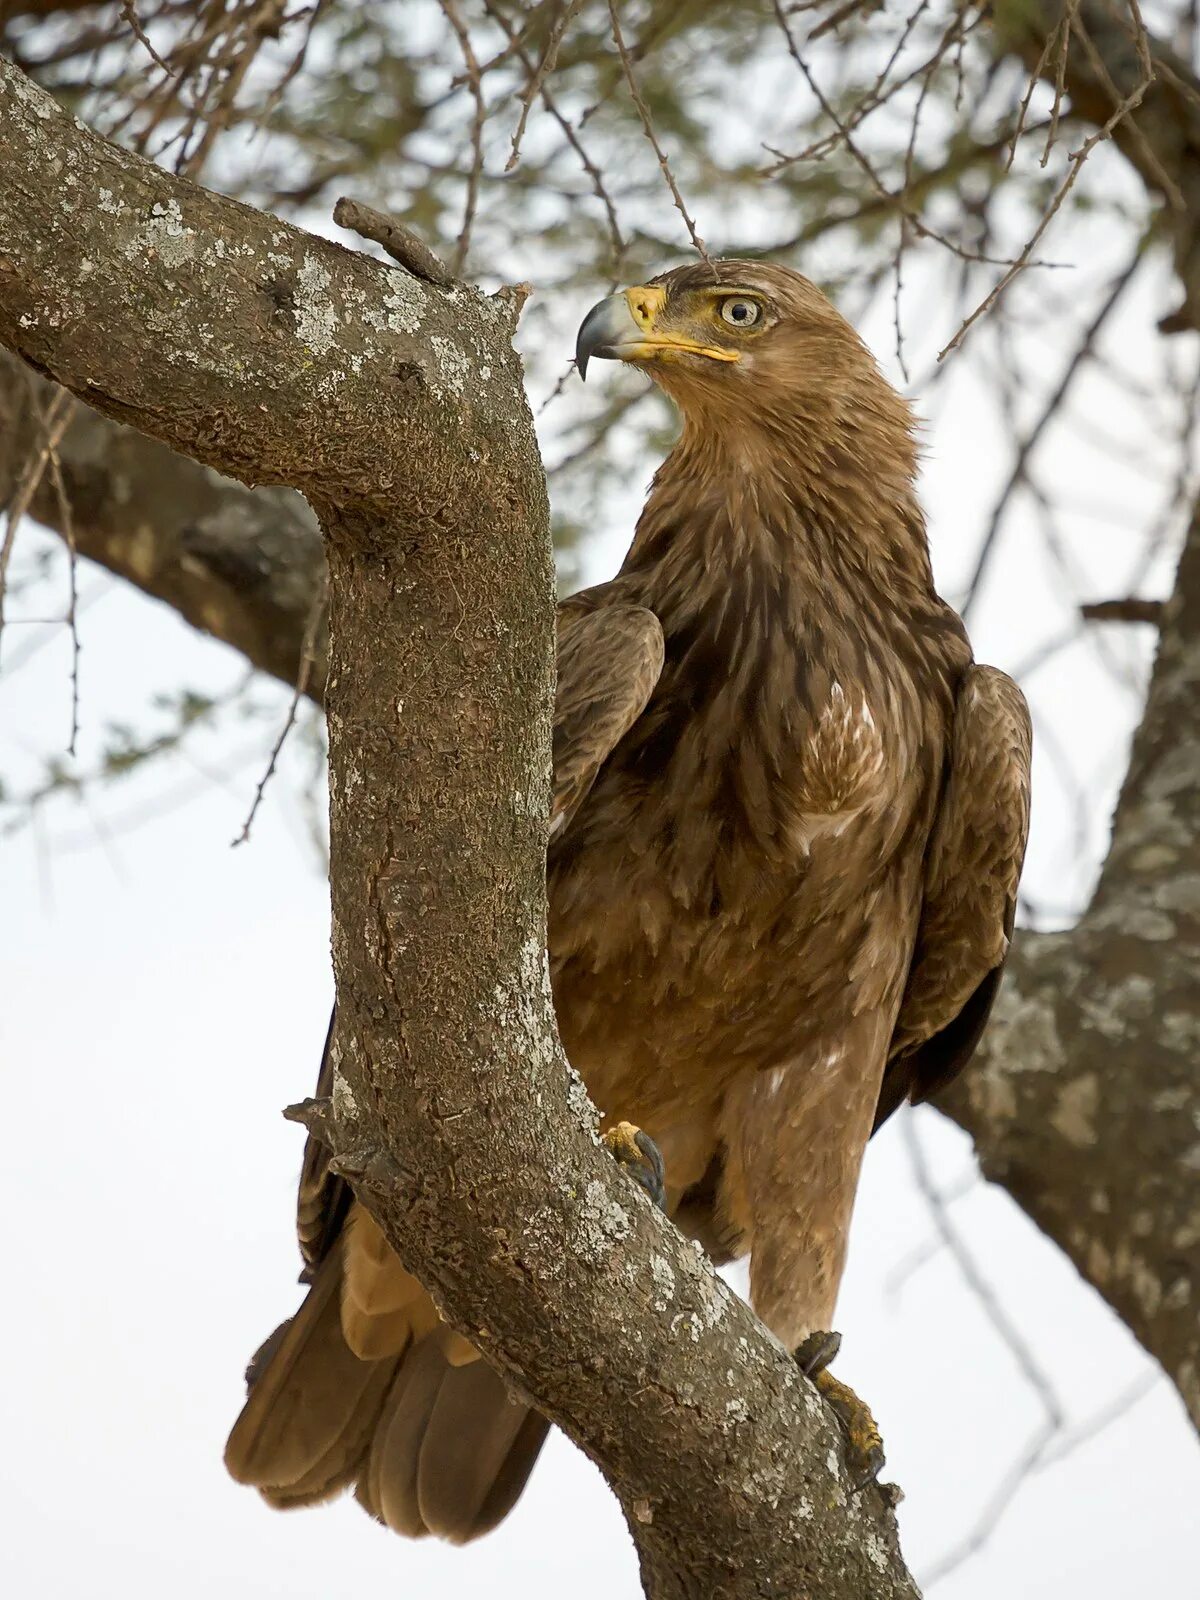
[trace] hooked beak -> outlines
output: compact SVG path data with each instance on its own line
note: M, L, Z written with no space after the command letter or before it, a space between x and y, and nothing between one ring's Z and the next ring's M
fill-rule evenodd
M576 363L581 379L585 379L591 358L612 359L635 362L667 357L670 352L697 354L724 361L737 361L739 357L735 351L705 345L689 339L655 332L655 323L666 304L666 291L655 286L638 286L611 295L594 306L584 319L577 336Z

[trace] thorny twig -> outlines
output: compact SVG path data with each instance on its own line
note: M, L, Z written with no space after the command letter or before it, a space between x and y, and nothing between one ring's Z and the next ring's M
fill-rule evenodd
M283 726L271 751L267 766L257 785L254 797L240 833L231 843L235 848L247 841L266 788L274 772L283 747L294 724L301 701L307 689L316 655L316 646L321 625L326 613L328 598L328 583L327 578L319 587L313 599L306 623L294 689Z
M568 0L553 23L544 51L534 70L529 74L520 98L521 110L517 126L512 137L510 154L505 167L506 172L512 171L519 163L521 146L533 101L537 98L545 81L554 69L565 32L582 4L582 0Z
M1126 267L1113 282L1108 293L1085 330L1062 374L1058 383L1033 424L1019 441L1010 472L993 506L960 609L965 620L977 602L1003 520L1010 505L1014 491L1025 480L1029 462L1046 430L1059 414L1063 402L1083 363L1092 355L1095 343L1109 318L1145 258L1141 245Z
M1070 157L1068 172L1019 255L985 297L964 320L953 337L938 354L939 362L960 346L970 328L994 306L1018 274L1031 264L1033 252L1076 183L1087 159L1095 147L1110 136L1114 128L1138 107L1153 79L1153 69L1145 42L1145 30L1136 11L1136 0L1128 0L1135 10L1142 47L1139 51L1140 76L1131 91L1116 104L1110 116L1100 128L1095 130ZM1074 29L1082 39L1088 38L1077 13L1073 20Z
M543 78L538 92L546 111L558 125L568 145L575 153L596 195L605 211L613 251L612 274L616 277L626 248L615 205L606 185L602 170L590 156L575 127L561 110ZM484 0L485 11L507 35L509 44L529 75L534 72L534 65L521 43L521 33L515 29L502 11Z
M638 85L631 54L623 35L620 22L617 0L607 0L613 39L618 51L624 77L647 139L655 153L658 163L675 205L684 221L692 245L706 263L709 259L707 249L686 206L667 157L658 139L649 109Z
M483 134L487 113L479 65L469 31L455 0L438 0L439 5L457 39L474 108L471 129L471 166L467 177L462 222L456 245L453 267L455 273L461 275L466 261L477 208L484 161L483 148Z
M17 533L37 490L52 454L57 448L73 415L75 402L67 389L58 389L53 396L42 418L42 439L40 444L33 450L6 509L7 521L3 543L0 547L0 635L4 624L4 602L7 585L7 574Z

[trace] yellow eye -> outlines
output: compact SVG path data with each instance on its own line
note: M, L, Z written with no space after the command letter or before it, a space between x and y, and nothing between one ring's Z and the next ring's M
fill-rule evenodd
M735 296L722 301L720 307L720 315L725 322L737 328L748 328L758 322L761 316L761 308L756 301L743 297Z

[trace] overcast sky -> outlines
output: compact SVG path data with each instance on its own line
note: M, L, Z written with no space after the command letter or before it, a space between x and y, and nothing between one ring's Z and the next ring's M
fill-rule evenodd
M278 1110L312 1089L331 998L327 894L296 796L307 757L294 749L268 796L248 847L231 850L287 698L271 689L267 722L230 721L121 787L44 807L37 826L0 840L4 1001L0 1019L9 1124L2 1170L10 1312L0 1325L0 1580L22 1597L265 1597L317 1600L348 1593L635 1600L633 1554L616 1505L594 1469L556 1434L515 1514L490 1538L466 1551L404 1542L374 1526L352 1502L281 1516L225 1476L220 1457L250 1352L299 1300L291 1210L303 1136ZM974 1182L952 1206L980 1270L1051 1381L1069 1436L1123 1397L1139 1396L1119 1420L1025 1482L983 1549L932 1589L940 1600L1125 1600L1134 1591L1181 1593L1193 1574L1200 1453L1173 1391L1098 1298L1000 1192ZM932 1239L898 1118L870 1148L838 1323L846 1338L839 1370L874 1406L888 1446L888 1475L905 1487L900 1528L913 1569L926 1574L970 1532L1045 1420L1042 1404L944 1249L895 1284L897 1270ZM110 718L143 727L151 695L185 686L217 692L239 677L237 659L93 568L82 573L82 711L86 749ZM1086 646L1063 654L1032 685L1036 706L1084 773L1102 776L1080 866L1065 800L1051 775L1040 786L1028 885L1047 905L1076 904L1099 852L1137 696L1117 689ZM937 403L925 486L940 577L951 595L971 562L961 535L1007 467L967 378ZM70 713L67 636L15 624L4 644L14 667L0 687L5 781L16 787L65 742ZM1070 610L1031 526L1017 524L974 629L981 656L1014 667L1062 625ZM915 1123L942 1183L954 1187L973 1170L968 1141L930 1112ZM616 565L654 461L637 461L626 503L589 554L592 578ZM1098 582L1128 570L1131 533L1095 519L1088 555ZM1130 488L1063 445L1056 469L1111 506ZM61 607L61 568L9 607L14 618ZM1111 644L1135 680L1146 647L1120 637ZM565 340L584 304L561 307L545 324ZM42 538L27 531L18 550L27 574Z

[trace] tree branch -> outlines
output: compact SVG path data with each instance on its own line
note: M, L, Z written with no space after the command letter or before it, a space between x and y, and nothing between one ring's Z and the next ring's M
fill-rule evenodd
M302 638L325 563L319 527L308 505L293 491L281 488L249 490L128 427L106 420L88 407L78 406L58 451L77 551L177 610L190 624L241 651L253 665L293 686L298 676ZM55 390L0 350L0 507L8 502L38 430L30 393L45 399ZM66 536L63 501L45 473L29 509L38 520ZM322 628L307 688L317 701L323 693L327 641Z
M322 516L330 580L329 716L334 953L339 1020L333 1101L324 1123L342 1169L449 1318L600 1463L624 1506L654 1600L820 1594L823 1600L912 1597L887 1498L874 1488L855 1496L838 1466L836 1429L800 1370L697 1252L613 1165L595 1137L593 1112L557 1044L545 957L545 846L552 678L553 588L544 482L509 330L512 310L462 286L443 291L176 179L91 135L4 62L0 62L0 341L104 412L242 479L301 486Z
M1158 656L1099 887L1086 916L1069 934L1021 936L979 1058L940 1105L973 1134L986 1176L1003 1184L1044 1231L1056 1240L1174 1380L1193 1418L1200 1424L1200 1096L1195 1066L1200 1039L1200 507L1196 508L1172 597L1164 609Z

